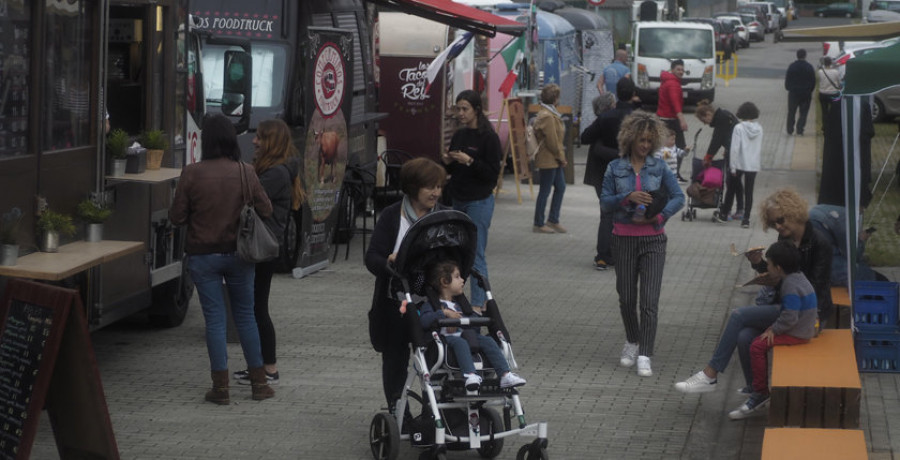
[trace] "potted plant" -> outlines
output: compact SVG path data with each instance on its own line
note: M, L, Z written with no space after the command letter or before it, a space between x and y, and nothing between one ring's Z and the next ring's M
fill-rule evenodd
M107 152L111 159L111 176L123 176L125 173L127 149L131 140L127 132L121 129L117 129L110 132L107 138Z
M81 220L87 224L86 231L86 241L91 242L98 242L102 240L103 236L103 224L112 212L106 205L98 200L94 200L90 198L86 198L77 205L76 214Z
M147 149L147 169L155 170L161 167L162 158L165 151L168 147L168 143L164 131L160 130L147 130L142 133L139 140L142 146Z
M22 212L17 206L0 216L0 265L4 265L9 266L16 265L19 251L19 247L17 237L19 223L21 222Z
M75 233L75 227L71 216L46 209L40 215L37 222L37 227L42 231L41 244L41 250L45 252L57 252L59 245L59 238L60 234L69 236Z

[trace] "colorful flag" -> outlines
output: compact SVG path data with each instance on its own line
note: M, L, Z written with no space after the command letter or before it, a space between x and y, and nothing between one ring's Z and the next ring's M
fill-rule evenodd
M517 55L520 50L524 53L525 47L525 36L519 36L508 43L499 53L503 58L506 64L507 70L512 70L516 61Z
M469 32L465 32L464 34L458 37L443 51L430 63L426 71L427 82L425 92L428 92L432 83L445 63L453 59L463 51L473 37L473 33Z
M519 67L524 57L524 52L520 49L518 49L515 56L512 66L504 80L499 87L499 91L503 94L504 98L508 98L518 78Z

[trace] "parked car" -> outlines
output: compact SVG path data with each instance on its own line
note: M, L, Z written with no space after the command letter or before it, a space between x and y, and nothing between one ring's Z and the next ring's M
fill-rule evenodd
M870 5L870 9L866 16L867 21L871 23L882 22L900 21L900 0L873 0Z
M733 35L733 30L730 35L728 30L726 30L725 25L716 19L710 18L683 18L682 21L708 24L713 27L715 38L715 49L724 53L724 59L727 60L731 58L731 54L735 51Z
M892 118L900 115L900 87L897 86L885 89L874 94L872 105L872 115L873 121L888 121Z
M835 65L842 66L846 64L850 59L867 54L873 51L884 47L891 46L900 42L900 37L894 37L880 41L864 45L849 43L845 43L843 50L843 53L834 60Z
M776 32L780 30L781 26L781 14L775 4L771 2L750 2L745 5L759 5L763 6L767 21L768 31L771 32Z
M754 16L756 21L761 25L763 34L770 32L769 27L769 20L766 13L767 9L763 5L757 4L749 4L745 3L738 7L738 12L742 14L750 14Z
M724 22L730 23L734 30L736 45L740 48L747 48L750 44L750 33L748 27L743 22L740 16L732 14L722 13L714 14L714 18Z
M869 41L827 41L823 43L823 57L830 57L834 61L844 53L846 49L855 49L872 45L877 42Z
M776 6L781 16L780 19L780 28L782 29L787 28L789 20L796 20L794 4L792 0L771 0Z
M814 14L818 17L844 17L848 18L857 16L857 11L855 3L848 3L840 2L838 3L832 3L820 8L816 9Z
M751 14L737 12L743 23L747 28L750 40L753 41L765 41L765 29L764 24L758 21L755 15Z

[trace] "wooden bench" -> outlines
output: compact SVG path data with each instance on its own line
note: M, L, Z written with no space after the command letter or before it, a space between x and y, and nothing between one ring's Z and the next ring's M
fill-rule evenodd
M848 329L851 327L852 311L852 302L849 296L849 292L847 288L843 286L831 287L831 292L832 302L834 306L833 314L828 318L826 318L826 328L833 329Z
M832 428L859 428L861 386L854 349L853 333L848 329L825 329L807 344L788 346L777 346L772 349L771 395L768 425L774 427Z
M795 460L853 460L857 459L864 460L868 458L863 431L858 430L797 428L766 428L763 441L761 460L782 460L786 459Z

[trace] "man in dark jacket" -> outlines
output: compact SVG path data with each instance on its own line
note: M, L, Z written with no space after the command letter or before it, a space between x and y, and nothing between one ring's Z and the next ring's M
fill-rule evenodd
M784 86L788 93L788 105L787 132L790 136L794 133L796 113L799 107L799 117L796 121L796 132L802 137L811 101L811 96L816 84L815 71L812 65L806 61L806 50L801 48L796 53L797 59L787 69Z
M589 154L585 170L584 184L594 186L599 201L602 189L602 183L608 164L619 156L617 136L623 119L638 108L632 100L634 95L634 82L629 78L621 78L616 85L616 102L615 107L598 115L594 122L581 134L581 143L590 145ZM596 255L594 259L594 265L597 270L605 270L614 264L610 246L613 224L612 213L601 212L601 218L598 229Z

